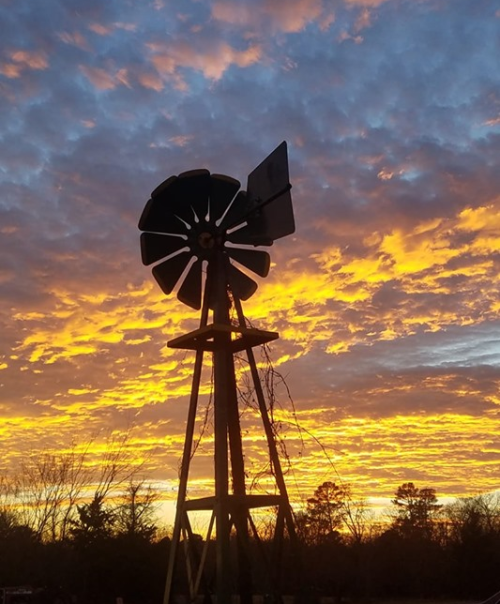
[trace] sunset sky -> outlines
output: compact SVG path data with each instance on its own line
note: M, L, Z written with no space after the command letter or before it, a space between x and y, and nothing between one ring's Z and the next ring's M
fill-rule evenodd
M273 244L271 272L243 309L256 327L281 333L270 349L274 366L286 379L296 410L297 427L283 387L281 419L292 464L287 480L293 500L301 501L326 479L351 483L356 494L388 499L403 481L433 487L446 498L500 489L500 0L147 0L141 3L130 0L1 0L0 11L0 469L14 471L27 452L61 451L94 438L96 456L104 439L126 433L133 457L173 496L184 435L193 353L168 349L167 342L197 327L198 313L162 293L140 258L138 220L151 191L170 175L201 167L238 178L245 187L247 174L284 139L288 142L296 233ZM249 417L249 467L256 467L265 442ZM200 486L208 479L212 457L208 452L195 478Z

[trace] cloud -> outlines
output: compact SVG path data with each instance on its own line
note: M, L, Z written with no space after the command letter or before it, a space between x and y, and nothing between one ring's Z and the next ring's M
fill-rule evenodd
M69 32L63 32L59 34L60 39L65 43L74 45L84 50L88 50L88 45L87 41L83 35L78 32L71 33Z
M99 35L104 36L110 34L112 30L110 27L107 27L98 23L90 23L88 27L90 30Z
M100 90L111 90L120 85L130 86L126 69L119 69L112 73L107 72L105 69L81 65L80 69L82 72L95 87Z
M148 72L150 73L140 73L138 76L138 80L143 87L154 90L158 92L164 88L164 84L162 78L156 73Z
M151 62L160 74L175 75L180 68L190 68L201 72L207 79L219 80L231 65L244 68L258 62L261 56L261 48L257 45L251 45L241 51L233 48L224 42L213 44L208 48L204 47L203 51L193 48L192 44L182 43L171 45L164 43L153 43L148 45L151 53Z
M323 8L321 0L300 0L286 1L282 0L274 1L265 0L255 3L241 2L230 2L218 0L214 2L211 8L212 17L217 20L228 24L240 26L246 29L251 25L256 33L260 29L266 30L269 28L287 33L296 33L302 30L310 23L318 19L323 13Z
M44 51L31 51L18 49L6 53L7 61L1 62L0 65L0 73L9 78L19 78L25 70L43 70L48 68L48 59Z
M138 219L151 191L169 175L203 167L238 178L245 188L247 175L281 140L288 140L296 232L269 247L273 269L244 308L255 326L281 333L273 348L274 367L287 377L300 424L331 453L329 462L311 436L303 452L285 390L279 390L290 453L306 493L331 476L331 459L344 480L357 482L367 494L390 494L397 484L415 477L450 494L468 494L472 479L478 490L495 486L491 462L497 452L490 435L498 432L500 178L498 116L497 21L490 2L328 2L186 3L180 16L160 1L150 5L91 1L66 7L52 1L26 11L14 2L0 14L3 119L0 128L0 330L0 403L5 459L14 466L25 446L55 450L70 440L108 431L131 432L138 458L151 452L149 465L159 478L175 482L192 376L192 353L168 349L167 341L197 327L200 318L171 296L165 298L140 260ZM252 468L258 466L264 450L254 417L245 411ZM208 364L202 380L201 414L211 389ZM197 474L201 490L209 481L206 455Z

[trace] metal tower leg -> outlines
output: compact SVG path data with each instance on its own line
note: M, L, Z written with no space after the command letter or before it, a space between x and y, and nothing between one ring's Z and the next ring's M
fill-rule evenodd
M294 559L294 569L299 593L302 589L301 582L303 568L300 548L295 528L295 524L282 469L272 425L270 420L253 350L249 347L246 352L256 396L269 450L270 458L276 483L283 503L278 512L273 549L276 553L276 559L280 559L283 543L283 520L285 521ZM240 299L235 298L234 302L240 327L245 327L245 319ZM278 577L274 577L274 584L278 583Z
M246 351L259 408L265 432L274 474L279 491L285 502L285 508L284 512L287 526L291 540L296 541L295 523L294 523L285 482L271 422L268 413L264 395L253 351L250 347ZM245 327L245 320L240 300L236 298L235 305L240 326Z
M203 348L196 351L195 363L194 363L192 387L191 391L183 452L182 458L173 534L169 553L166 582L164 594L163 604L169 604L171 595L177 552L181 534L186 497L194 431L201 376L203 364ZM200 327L206 326L208 317L209 295L209 284L207 280L205 291L205 298L200 323Z
M229 508L228 461L228 438L232 478L232 492L243 502L246 495L244 461L239 417L233 352L231 348L231 333L221 334L221 339L214 356L214 367L215 381L214 386L215 432L216 503L219 507L216 516L217 544L217 604L229 604L231 597L229 588L235 568L230 559L230 539L231 521L234 523L237 535L238 585L242 604L251 604L252 591L251 570L248 554L248 530L247 521L248 511L244 502ZM230 303L227 293L226 260L221 256L218 263L216 277L219 290L215 297L217 301L214 311L214 322L218 325L231 325L229 313Z
M238 405L234 361L234 357L231 353L231 362L228 368L228 374L230 385L229 391L231 394L228 412L228 425L233 492L239 501L244 502L246 494L244 460ZM232 506L231 517L236 529L237 538L236 542L238 566L238 588L241 604L252 604L252 580L251 563L249 558L248 507L243 503Z
M228 413L230 390L230 385L228 377L232 353L230 347L230 333L221 333L215 338L216 348L214 352L214 448L215 482L216 553L216 586L217 604L230 604L231 596L230 524L229 510L228 457ZM227 325L229 321L229 302L227 293L225 271L222 255L219 253L214 267L215 273L209 277L214 279L214 323L220 325Z

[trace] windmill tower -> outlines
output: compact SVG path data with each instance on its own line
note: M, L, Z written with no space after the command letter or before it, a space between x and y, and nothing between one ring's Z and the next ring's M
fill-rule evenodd
M248 177L247 192L240 190L240 182L228 176L197 169L170 177L154 190L140 218L142 260L146 265L155 264L152 273L165 294L170 294L176 287L179 301L201 312L199 329L168 342L169 347L196 351L182 462L174 528L168 564L164 604L170 604L174 571L182 540L191 602L201 593L216 596L216 604L229 604L233 595L238 593L241 604L250 604L255 590L256 567L260 564L259 577L265 574L265 591L276 600L280 600L279 569L285 531L291 542L295 541L294 523L273 431L254 355L253 348L277 338L279 334L247 327L241 302L251 297L257 288L257 283L239 268L237 264L262 277L267 276L270 265L270 254L254 247L272 245L273 241L294 232L295 227L291 200L286 142L282 142ZM276 487L272 495L248 494L245 482L245 470L235 372L234 354L246 351ZM214 495L199 499L187 499L187 493L201 375L205 353L212 353L214 382ZM251 515L252 509L270 507L277 509L272 547L254 547L260 538ZM189 512L205 510L210 514L206 538L201 550L195 546ZM215 587L211 587L206 567L215 524ZM230 309L236 312L237 323L231 322Z

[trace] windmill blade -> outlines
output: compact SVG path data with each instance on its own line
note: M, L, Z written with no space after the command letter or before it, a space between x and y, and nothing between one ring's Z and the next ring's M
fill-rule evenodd
M151 194L151 197L154 198L158 196L163 195L165 191L167 191L173 184L177 179L177 176L173 175L168 178L155 188Z
M155 266L152 271L153 275L163 291L167 295L171 293L188 264L191 256L191 254L187 252L183 252Z
M210 172L205 169L187 171L180 174L173 185L174 189L172 197L169 204L172 212L191 225L195 222L193 211L200 220L204 218L208 211L208 201L210 189Z
M240 190L234 199L230 207L220 225L223 230L241 223L245 221L245 215L248 213L247 196L245 191Z
M228 176L219 174L212 174L211 177L210 204L210 221L214 222L222 217L227 208L239 190L241 185L239 181Z
M250 225L248 224L241 228L230 233L226 237L227 241L237 244L259 246L271 246L273 243L273 239L261 231L263 230L255 223Z
M183 303L197 310L201 309L202 287L202 263L200 260L196 260L190 268L188 273L179 290L177 297Z
M187 234L187 229L185 224L174 215L168 208L165 197L161 195L157 196L153 194L152 198L148 201L141 215L138 226L141 231L150 231L177 234Z
M151 198L147 203L140 218L139 225L140 230L161 232L178 233L185 233L187 230L183 222L179 220L171 210L170 205L175 194L177 176L171 176L160 184L151 194Z
M152 233L142 233L140 237L141 251L142 260L145 265L148 265L177 252L188 245L187 244L186 240L180 237L172 236L164 234Z
M242 300L246 300L251 297L258 287L257 283L233 265L229 263L228 272L228 277L230 288L235 296Z
M227 253L231 258L252 271L262 277L266 277L268 274L270 266L270 255L265 251L246 249L230 248L226 248Z

